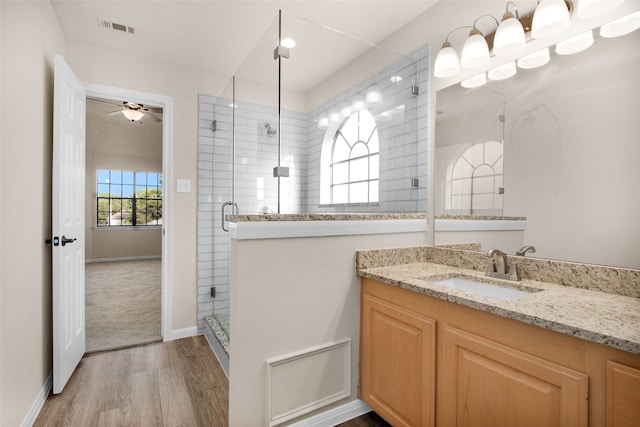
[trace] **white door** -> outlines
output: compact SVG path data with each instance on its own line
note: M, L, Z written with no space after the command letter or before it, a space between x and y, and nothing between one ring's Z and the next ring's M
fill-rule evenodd
M52 191L52 224L53 240L52 244L53 262L52 266L53 334L53 393L60 393L73 373L85 351L85 263L84 242L85 236L84 221L85 141L85 119L86 91L67 64L63 57L55 56L54 92L54 125Z

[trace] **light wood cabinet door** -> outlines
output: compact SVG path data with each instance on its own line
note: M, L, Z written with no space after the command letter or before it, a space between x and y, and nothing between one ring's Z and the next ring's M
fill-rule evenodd
M439 423L444 426L490 426L494 427L527 426L563 427L586 426L588 422L588 376L584 374L452 327L445 325L442 343L444 352L441 364L441 382L443 410L439 417Z
M361 329L361 342L360 391L362 399L366 402L380 415L394 426L421 426L426 427L434 425L435 396L435 342L436 324L434 320L364 293L362 298Z
M609 361L607 363L607 427L637 427L640 423L640 370Z

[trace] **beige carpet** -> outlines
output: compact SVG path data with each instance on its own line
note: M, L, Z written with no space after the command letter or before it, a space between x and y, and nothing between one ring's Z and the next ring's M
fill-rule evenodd
M86 265L86 352L94 352L118 349L162 340L161 333L161 259L147 260L92 263Z

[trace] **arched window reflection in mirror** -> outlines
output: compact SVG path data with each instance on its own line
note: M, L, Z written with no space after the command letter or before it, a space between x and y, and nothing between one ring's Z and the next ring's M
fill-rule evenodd
M446 186L446 209L459 214L485 214L490 215L496 212L500 212L502 208L503 178L503 143L496 141L483 141L475 144L465 150L450 166Z

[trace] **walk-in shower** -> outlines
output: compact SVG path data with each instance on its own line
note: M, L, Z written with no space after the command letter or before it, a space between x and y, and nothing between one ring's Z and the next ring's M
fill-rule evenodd
M427 142L426 138L428 50L424 48L407 56L282 11L278 14L223 91L215 96L199 95L198 210L198 315L200 331L205 332L224 365L228 364L230 311L229 284L230 225L226 217L232 214L279 214L345 212L357 213L426 212ZM285 37L295 39L295 47L284 48L280 43Z

